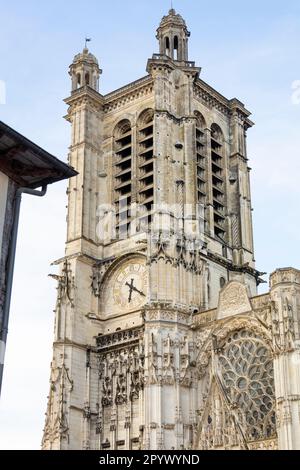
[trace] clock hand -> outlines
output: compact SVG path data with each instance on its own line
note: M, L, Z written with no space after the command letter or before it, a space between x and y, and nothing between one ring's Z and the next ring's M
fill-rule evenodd
M138 293L142 296L146 297L145 294L134 286L132 286L132 289Z
M132 294L134 287L133 285L134 279L131 279L131 283L130 284L127 282L124 284L127 285L129 287L130 291L129 290L129 295L128 302L130 303L132 298Z
M134 291L140 294L141 296L146 297L146 296L143 292L138 289L133 285L134 279L131 279L131 283L130 284L127 282L124 284L128 286L130 290L129 294L129 298L128 300L130 304L132 297L133 290Z

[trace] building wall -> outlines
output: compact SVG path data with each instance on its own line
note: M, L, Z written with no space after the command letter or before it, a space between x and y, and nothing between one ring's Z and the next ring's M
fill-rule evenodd
M9 178L4 174L0 172L0 327L2 322L2 310L4 301L5 287L5 268L7 248L8 243L6 226L5 226L7 210L7 198L9 186Z
M8 177L4 174L0 172L0 247L2 247L3 233L5 217L6 209L7 194L8 186Z
M16 188L16 184L10 180L7 176L0 172L0 326L2 319L2 312L5 296L5 287L6 282L5 267L6 267L10 238L13 220L14 203L14 199Z

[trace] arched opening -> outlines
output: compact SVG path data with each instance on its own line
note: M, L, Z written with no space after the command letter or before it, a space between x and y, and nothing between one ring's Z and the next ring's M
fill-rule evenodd
M168 56L170 56L170 41L169 37L166 37L165 40L165 54Z
M226 279L223 277L221 277L220 280L220 286L221 290L225 285L226 283Z
M197 180L196 184L197 190L197 203L200 210L199 213L203 214L204 222L204 230L207 231L207 209L206 205L207 189L207 160L206 156L207 152L207 146L205 132L206 125L205 120L201 113L195 110L196 121L195 132L196 154L196 170Z
M225 209L226 205L225 196L225 183L224 160L224 139L222 129L216 124L211 125L211 161L212 183L213 196L214 218L214 232L216 237L224 240L226 236L226 228Z
M174 39L174 59L177 60L179 59L179 45L178 36L175 36Z
M130 120L123 120L116 125L114 132L114 184L114 202L116 209L116 232L119 238L126 238L127 236L130 225L131 215L132 180L132 130Z
M80 88L81 86L81 75L79 72L76 77L76 88Z
M138 133L137 137L138 149L138 200L142 208L141 219L142 225L146 224L149 226L152 220L152 208L154 201L154 156L153 152L154 134L154 122L153 124L154 113L153 109L145 109L140 115L137 122Z
M89 73L86 73L85 76L85 85L90 85L90 77Z

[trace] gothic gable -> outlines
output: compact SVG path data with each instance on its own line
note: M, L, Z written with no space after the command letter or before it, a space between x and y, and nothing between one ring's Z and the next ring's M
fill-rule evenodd
M232 316L250 312L252 309L248 295L246 286L236 281L231 281L221 292L219 298L219 302L217 316L218 320Z

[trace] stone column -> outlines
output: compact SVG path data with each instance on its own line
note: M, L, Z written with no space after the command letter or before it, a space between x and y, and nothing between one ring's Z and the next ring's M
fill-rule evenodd
M286 268L275 271L270 277L272 309L272 325L273 341L275 353L274 366L275 391L277 406L277 418L278 444L280 450L300 450L300 339L300 271L292 268Z

